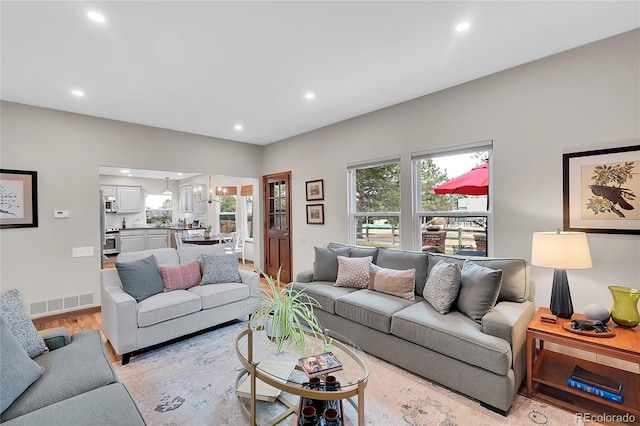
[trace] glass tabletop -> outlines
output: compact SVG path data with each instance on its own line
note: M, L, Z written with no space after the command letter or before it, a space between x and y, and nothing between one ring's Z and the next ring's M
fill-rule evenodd
M362 354L361 349L347 338L330 330L326 330L316 337L310 331L307 333L308 341L304 351L300 352L293 342L285 341L280 354L276 355L277 342L270 339L264 331L244 330L245 335L240 337L237 341L238 354L248 360L249 356L249 339L252 339L252 361L261 372L291 384L296 384L302 387L308 386L310 379L299 366L298 360L330 351L342 364L342 369L318 376L323 382L328 375L334 376L342 391L358 386L358 383L367 379L370 371L369 366Z

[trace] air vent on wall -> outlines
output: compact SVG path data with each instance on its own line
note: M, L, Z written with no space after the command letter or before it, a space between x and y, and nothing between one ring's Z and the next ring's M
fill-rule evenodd
M57 298L32 302L28 304L30 316L42 316L47 314L58 313L65 311L70 311L83 306L94 306L94 293L88 293L79 295L66 296L62 298Z

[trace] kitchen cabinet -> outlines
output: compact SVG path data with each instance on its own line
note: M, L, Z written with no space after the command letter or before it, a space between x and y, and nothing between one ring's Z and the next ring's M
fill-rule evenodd
M116 187L114 186L100 186L100 189L102 193L103 197L110 196L117 197Z
M160 230L150 229L146 231L146 250L152 249L165 248L169 247L169 243L168 238L169 232L166 230Z
M180 209L181 213L193 213L193 206L194 202L193 197L193 185L180 185Z
M141 251L145 250L146 246L146 237L145 230L121 230L120 233L120 252L123 253Z
M137 213L143 210L142 205L142 187L132 187L118 186L117 191L118 213Z

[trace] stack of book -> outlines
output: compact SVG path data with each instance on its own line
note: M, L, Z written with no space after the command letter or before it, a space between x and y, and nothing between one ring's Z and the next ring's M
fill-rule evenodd
M344 367L341 361L331 352L322 353L307 357L299 358L298 364L308 377L311 378L321 375L326 374L340 370Z
M623 387L621 383L609 377L603 376L586 370L580 366L576 365L571 375L568 380L568 385L572 387L617 403L622 403L623 395Z

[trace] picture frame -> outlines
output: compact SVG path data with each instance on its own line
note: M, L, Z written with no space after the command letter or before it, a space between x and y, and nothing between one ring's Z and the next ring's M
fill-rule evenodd
M315 224L324 225L324 204L310 204L306 206L307 224Z
M37 179L37 172L31 171L0 169L0 229L34 227L38 227Z
M575 231L591 233L626 234L640 235L640 145L563 154L563 227L565 231Z
M305 182L306 190L306 201L313 201L324 200L323 178L318 180L314 180Z

